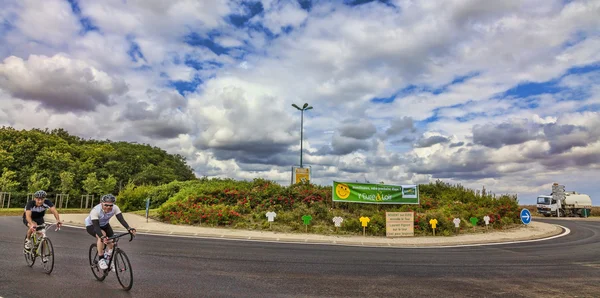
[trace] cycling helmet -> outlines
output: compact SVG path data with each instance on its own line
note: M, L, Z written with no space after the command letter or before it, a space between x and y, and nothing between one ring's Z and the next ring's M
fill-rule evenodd
M110 194L106 194L101 197L101 202L106 203L104 202L114 203L116 201L116 197L114 195Z
M39 190L35 192L33 196L35 197L33 198L46 198L47 194L46 192L42 190Z

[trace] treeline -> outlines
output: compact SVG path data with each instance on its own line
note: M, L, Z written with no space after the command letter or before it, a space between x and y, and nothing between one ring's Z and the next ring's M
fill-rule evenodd
M3 126L0 130L0 192L30 193L41 188L52 194L63 193L75 198L83 194L100 195L104 193L117 193L128 184L141 185L160 185L176 180L183 181L195 179L192 169L187 165L184 156L169 154L162 149L144 144L94 140L87 140L70 134L63 129L45 130L36 129L28 130L19 130Z

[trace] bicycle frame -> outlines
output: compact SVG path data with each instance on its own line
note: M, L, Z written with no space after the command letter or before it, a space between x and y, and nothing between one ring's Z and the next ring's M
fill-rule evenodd
M107 243L105 243L104 248L104 250L106 250L109 243L113 243L113 247L112 251L109 255L108 269L105 269L106 272L110 271L111 265L113 262L113 256L118 249L118 242L119 238L124 237L122 236L130 235L130 239L129 242L131 242L132 241L134 237L133 233L129 232L127 233L123 233L115 235L106 239L108 239Z
M56 223L52 223L54 224L46 225L41 225L37 227L36 231L31 234L30 239L32 243L32 248L31 252L34 252L33 248L35 248L35 254L36 256L40 256L41 252L40 253L41 248L40 244L43 240L47 238L46 233L50 228L51 227L56 225ZM58 228L54 230L57 231L61 228Z
M103 270L105 276L108 275L111 270L111 264L113 263L114 257L113 259L114 254L118 251L118 244L119 238L124 237L122 236L130 235L130 239L129 242L133 241L134 235L130 232L126 232L128 233L123 233L115 235L111 237L107 238L107 243L104 243L104 249L103 253L105 252L108 247L109 242L114 244L112 250L112 251L109 255L108 268Z

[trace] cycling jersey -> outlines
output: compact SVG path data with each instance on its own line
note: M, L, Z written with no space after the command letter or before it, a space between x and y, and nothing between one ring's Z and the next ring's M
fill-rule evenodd
M120 209L117 205L113 205L113 208L107 213L104 212L102 208L102 203L97 205L91 210L90 214L87 218L86 216L85 222L86 226L92 226L92 220L99 220L99 223L100 227L106 226L109 222L112 217L121 213Z
M49 200L47 199L46 198L41 206L37 206L35 200L30 200L26 205L24 210L27 211L31 211L31 218L35 220L36 219L43 219L45 215L46 210L52 208L50 207L54 207L54 204ZM23 216L24 220L26 218L26 214L24 211Z

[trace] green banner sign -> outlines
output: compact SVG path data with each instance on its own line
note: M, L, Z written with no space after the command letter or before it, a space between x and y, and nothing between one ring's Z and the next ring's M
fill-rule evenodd
M340 202L368 203L377 204L419 204L419 200L418 185L396 185L372 184L345 182L340 182L334 181L333 184L332 195L333 201Z

